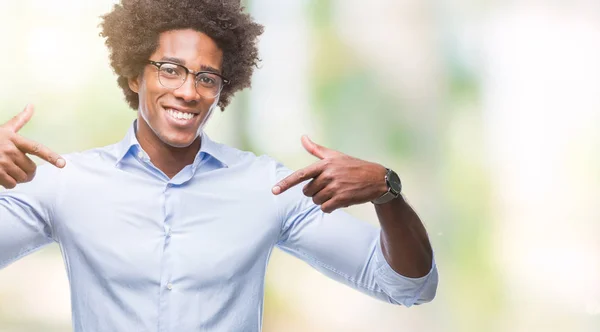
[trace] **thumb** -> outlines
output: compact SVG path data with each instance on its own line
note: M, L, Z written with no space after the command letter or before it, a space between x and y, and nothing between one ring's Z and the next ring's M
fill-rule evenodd
M323 159L331 155L333 151L327 148L313 142L307 135L303 135L301 139L303 147L311 154L316 157L320 159Z
M6 128L16 133L30 120L34 112L32 104L28 104L25 109L3 125L2 127Z

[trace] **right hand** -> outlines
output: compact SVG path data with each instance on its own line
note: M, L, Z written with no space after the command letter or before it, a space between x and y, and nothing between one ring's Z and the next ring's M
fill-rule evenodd
M33 114L33 105L28 105L23 111L7 122L0 126L0 185L8 189L12 189L19 183L23 183L31 181L35 175L37 166L26 154L35 155L59 168L63 168L67 162L58 154L41 144L23 137L17 133L31 118Z

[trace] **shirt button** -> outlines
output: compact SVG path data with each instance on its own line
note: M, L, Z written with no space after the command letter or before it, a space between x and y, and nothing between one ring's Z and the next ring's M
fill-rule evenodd
M141 152L137 152L139 153L137 154L140 159L143 159L144 155L143 152L139 151Z
M167 289L170 290L174 289L173 288L173 284L172 283L168 283L167 285Z
M167 237L170 237L172 233L172 231L170 228L167 232Z

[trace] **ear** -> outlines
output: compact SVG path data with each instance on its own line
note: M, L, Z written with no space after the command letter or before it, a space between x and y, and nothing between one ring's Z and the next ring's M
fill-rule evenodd
M139 76L132 78L128 78L128 84L131 90L136 93L139 93L140 81L140 76Z

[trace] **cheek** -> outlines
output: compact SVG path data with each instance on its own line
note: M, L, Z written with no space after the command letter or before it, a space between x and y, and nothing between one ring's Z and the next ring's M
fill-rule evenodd
M140 102L140 110L146 112L155 110L158 99L163 94L161 88L154 86L153 82L144 80L140 86L138 94Z

